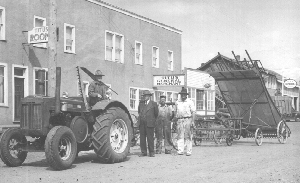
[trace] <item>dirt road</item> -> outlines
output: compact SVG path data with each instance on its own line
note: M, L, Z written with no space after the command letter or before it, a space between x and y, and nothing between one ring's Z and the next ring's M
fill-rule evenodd
M175 156L162 154L158 155L154 158L146 157L138 157L139 151L138 147L132 148L131 153L126 162L114 164L103 164L96 161L96 157L93 151L80 153L71 169L60 171L53 171L47 164L44 153L29 153L27 158L22 167L10 168L0 162L0 182L20 182L24 183L41 182L203 182L248 182L256 183L261 182L300 182L300 122L296 123L292 122L288 124L292 132L291 136L288 140L287 144L281 144L275 139L264 139L263 146L256 146L254 139L242 139L238 141L234 141L233 145L229 147L224 143L220 145L216 145L211 141L203 143L201 146L193 147L193 152L192 156L179 155Z

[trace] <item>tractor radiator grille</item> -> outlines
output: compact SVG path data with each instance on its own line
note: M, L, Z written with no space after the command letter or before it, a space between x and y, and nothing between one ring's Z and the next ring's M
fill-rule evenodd
M41 103L24 103L23 102L22 107L21 116L22 114L21 121L21 127L24 129L42 129L42 107Z

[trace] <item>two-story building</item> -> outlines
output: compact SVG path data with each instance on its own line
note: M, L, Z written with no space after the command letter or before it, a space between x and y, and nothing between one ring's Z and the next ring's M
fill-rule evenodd
M68 92L69 96L79 95L76 66L83 66L93 72L98 68L105 74L103 81L117 91L119 95L113 94L112 98L125 104L132 113L136 113L139 100L144 90L151 90L154 94L154 100L157 100L161 91L174 101L181 87L163 87L156 92L153 86L153 75L180 74L182 69L181 56L181 39L182 31L175 28L112 5L100 0L66 0L57 2L56 10L57 42L57 66L62 68L61 92ZM42 27L49 26L49 1L45 0L35 1L18 1L2 0L0 4L0 112L1 118L0 127L19 126L20 116L20 104L21 98L31 95L48 95L48 88L49 52L48 43L28 44L27 33L35 27ZM82 74L86 95L88 86L92 79L86 75Z

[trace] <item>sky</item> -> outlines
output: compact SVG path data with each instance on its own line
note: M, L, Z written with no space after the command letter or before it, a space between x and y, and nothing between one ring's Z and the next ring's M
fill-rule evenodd
M246 49L253 60L260 60L265 68L273 70L288 77L300 80L300 0L102 0L108 3L176 28L182 31L182 61L183 67L192 68L196 69L203 63L208 61L218 54L218 52L227 57L234 58L231 52L234 51L235 55L240 55L241 59L248 58L245 52Z

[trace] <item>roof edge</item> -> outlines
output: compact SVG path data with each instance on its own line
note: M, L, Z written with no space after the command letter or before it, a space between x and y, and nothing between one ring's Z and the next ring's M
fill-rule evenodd
M142 16L135 13L129 11L116 6L108 3L101 0L86 0L86 1L102 6L107 8L121 13L132 17L135 18L139 19L152 24L163 28L170 31L177 33L181 35L182 33L182 31L173 27L167 25L153 20L149 18L145 17Z

